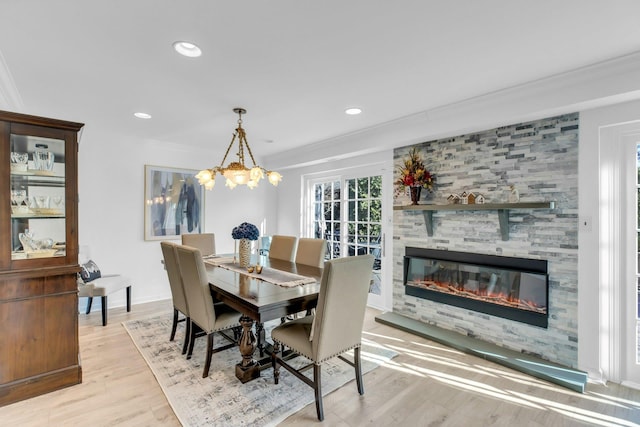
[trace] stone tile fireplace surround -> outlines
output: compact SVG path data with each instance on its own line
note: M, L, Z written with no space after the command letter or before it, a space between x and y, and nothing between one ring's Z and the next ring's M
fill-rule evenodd
M432 141L393 150L396 169L413 146L417 148L427 167L437 178L435 192L419 203L446 204L448 195L465 191L483 194L487 203L507 203L511 186L518 188L521 202L556 201L554 209L533 210L521 209L511 210L509 218L509 240L502 241L496 212L488 210L452 210L434 211L432 219L435 233L428 237L424 217L420 211L394 210L393 277L393 311L398 314L507 348L571 367L577 367L578 219L578 112L499 128L476 133ZM407 295L403 283L403 264L406 247L414 247L544 260L548 261L549 289L548 328L543 328ZM408 198L401 195L395 199L395 204L410 204Z

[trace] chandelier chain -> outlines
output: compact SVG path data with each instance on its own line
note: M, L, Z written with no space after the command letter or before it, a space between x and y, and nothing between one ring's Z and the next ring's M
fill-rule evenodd
M236 138L236 134L234 133L231 141L220 164L219 169L222 169L224 165L225 160L226 160L230 150Z
M244 141L244 143L246 147L252 161L254 167L255 165L256 167L256 163L254 158L250 147L246 139L246 135L243 128L238 128L242 130L242 136L241 141ZM244 165L244 160L243 163Z

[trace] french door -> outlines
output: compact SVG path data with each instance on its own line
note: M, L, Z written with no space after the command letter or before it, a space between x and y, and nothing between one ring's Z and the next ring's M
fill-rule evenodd
M361 169L344 170L338 175L316 177L307 180L307 191L309 203L306 204L310 235L327 240L326 259L366 254L372 254L374 258L371 283L368 301L369 305L385 310L391 309L391 295L390 268L386 265L389 261L387 246L388 226L391 222L389 203L384 203L385 195L389 195L390 178L386 175L387 171L381 164Z
M623 243L626 247L625 266L626 274L625 285L622 290L621 295L623 300L622 307L623 316L622 325L624 339L622 348L623 354L622 382L637 388L640 387L640 140L640 133L626 137L627 143L622 145L627 166L623 168L625 177L623 184L628 195L626 206L626 227L627 231L622 234L628 237Z

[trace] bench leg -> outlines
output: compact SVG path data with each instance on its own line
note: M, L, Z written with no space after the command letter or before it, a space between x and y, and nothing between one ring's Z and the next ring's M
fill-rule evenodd
M88 297L87 303L86 314L89 314L91 310L92 302L93 298L92 297Z
M131 286L128 286L126 289L127 310L127 312L130 312L131 310Z
M102 322L103 326L106 326L107 324L107 296L103 296L101 297L102 311Z

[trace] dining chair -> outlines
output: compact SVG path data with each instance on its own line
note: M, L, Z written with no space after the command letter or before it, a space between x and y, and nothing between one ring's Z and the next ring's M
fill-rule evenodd
M367 255L339 258L327 261L324 266L316 310L316 314L281 324L272 330L271 335L274 345L272 360L275 385L279 380L279 365L313 388L315 392L317 416L320 421L324 419L322 399L321 378L321 364L336 356L354 368L357 386L360 395L364 394L360 354L361 336L374 257ZM308 359L311 363L297 370L283 359L282 350L283 346ZM308 378L301 372L313 366L313 379ZM353 349L354 353L353 361L344 357L343 353Z
M269 258L293 262L295 257L296 249L298 241L298 238L294 236L272 235L271 242L269 250Z
M182 245L193 247L199 249L203 256L215 255L216 252L215 247L215 233L201 233L199 234L182 234Z
M198 332L203 332L207 337L207 351L206 360L203 372L203 378L208 377L212 354L234 347L237 343L241 327L239 321L241 314L225 304L214 304L210 289L202 254L199 249L178 244L176 251L187 303L189 310L189 316L191 324L190 340L187 358L191 357ZM213 349L215 331L232 343ZM233 328L234 337L232 338L224 332Z
M185 336L182 350L182 354L186 354L190 335L191 323L189 317L189 312L179 267L176 250L177 244L169 241L160 242L164 260L164 264L168 277L172 296L173 306L173 319L170 337L170 341L174 340L177 328L178 322L185 322ZM179 319L179 314L183 314L183 318Z
M299 238L295 258L295 263L313 266L321 268L323 267L325 259L325 255L327 243L324 239L312 238Z

